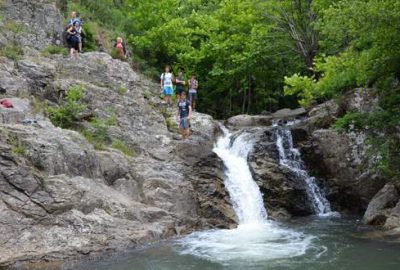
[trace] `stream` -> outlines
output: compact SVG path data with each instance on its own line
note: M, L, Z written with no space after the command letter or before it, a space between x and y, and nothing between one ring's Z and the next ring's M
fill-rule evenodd
M293 147L290 131L285 129L277 129L277 145L280 155L280 164L292 170L303 180L308 190L308 197L314 208L315 215L305 218L297 218L285 223L276 222L269 219L263 203L262 194L253 179L246 159L253 146L250 136L244 132L239 134L231 134L224 128L224 134L215 145L214 152L223 160L225 167L225 185L230 195L233 207L238 218L238 227L234 229L220 229L196 232L182 238L147 247L93 263L93 262L76 265L70 269L123 270L133 270L148 269L163 270L190 269L197 270L211 269L289 269L298 270L341 269L364 270L375 269L396 270L400 269L400 245L369 240L362 237L371 228L361 225L357 217L341 217L336 213L331 211L329 203L313 178L308 174L300 157L298 150Z

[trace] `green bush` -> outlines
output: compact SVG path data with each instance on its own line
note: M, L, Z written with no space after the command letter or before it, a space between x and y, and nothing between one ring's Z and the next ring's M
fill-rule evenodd
M13 44L15 45L8 45L0 49L0 56L3 56L11 59L15 61L20 60L24 54L22 49L20 46Z
M119 95L123 95L127 93L128 91L129 90L125 87L122 86L118 88L117 91Z
M63 128L73 128L76 124L80 120L78 116L87 108L87 105L82 103L81 100L84 95L84 90L81 85L77 85L72 87L67 91L67 95L66 99L63 104L55 107L49 107L47 110L50 119L52 123L56 126Z
M90 143L98 150L104 150L106 145L108 145L111 141L111 139L109 135L109 127L117 124L117 119L115 115L112 115L112 116L106 119L96 118L94 118L89 122L90 126L88 129L81 131L81 132Z
M131 156L131 157L136 155L135 151L129 147L126 143L120 140L117 139L112 141L111 147L120 151L126 155L127 156Z
M53 55L55 54L68 55L68 52L66 48L64 47L53 45L51 45L42 51L42 55L47 56Z
M5 29L6 29L11 32L16 33L21 33L25 32L25 28L23 24L12 21L8 21L5 25Z
M350 112L345 115L337 120L333 125L334 129L340 132L344 132L349 131L353 129L355 130L359 130L363 128L366 123L366 115L362 113L358 112Z

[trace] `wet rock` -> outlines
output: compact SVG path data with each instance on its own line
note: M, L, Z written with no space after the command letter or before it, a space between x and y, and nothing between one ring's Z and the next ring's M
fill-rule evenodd
M203 157L200 161L195 164L192 172L188 175L188 179L194 183L195 192L199 202L198 210L204 218L208 218L211 225L220 228L228 228L237 223L237 218L235 213L233 210L229 195L225 188L224 181L223 166L222 162L215 153L209 153L208 156Z
M260 187L261 192L264 194L264 201L271 216L277 219L287 219L289 215L298 216L308 215L313 213L304 185L288 168L279 164L279 157L274 130L271 128L264 130L262 134L255 143L253 149L249 155L249 165L255 180Z
M377 225L384 225L393 208L399 202L400 196L396 188L393 184L386 184L373 198L369 204L362 221L366 224ZM395 215L398 209L394 209L393 214Z
M323 178L327 187L327 196L329 200L333 205L335 209L339 209L356 213L363 213L371 199L385 184L385 180L368 168L370 160L367 154L367 145L365 141L365 134L361 133L341 134L329 129L323 129L314 131L308 143L303 144L301 149L306 163L311 168L311 174Z

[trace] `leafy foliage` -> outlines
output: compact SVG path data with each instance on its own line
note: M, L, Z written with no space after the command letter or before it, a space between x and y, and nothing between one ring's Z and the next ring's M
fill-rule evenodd
M84 90L81 85L77 85L72 87L68 90L66 100L61 105L52 107L48 107L47 111L48 111L51 122L56 126L63 128L72 128L76 126L76 124L79 120L79 114L83 112L87 107L86 103L85 105L81 100L84 96Z
M13 44L15 45L8 45L1 48L0 49L0 56L3 56L11 59L15 61L20 60L24 53L21 47L17 45Z

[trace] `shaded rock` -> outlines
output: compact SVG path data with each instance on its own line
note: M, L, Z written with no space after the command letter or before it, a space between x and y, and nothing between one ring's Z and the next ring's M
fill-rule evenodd
M369 204L362 221L366 224L377 225L384 225L393 208L399 202L400 196L396 188L393 184L386 184L373 198ZM394 212L395 213L397 212L397 208Z
M390 213L389 214L384 225L384 229L389 230L397 229L400 228L400 200L399 200L395 207L391 209Z
M307 112L304 108L290 109L289 109L285 108L287 109L282 109L277 111L272 114L272 117L275 119L286 120L290 120L295 118L306 114Z
M23 95L21 94L27 93L29 88L27 80L20 74L18 72L13 61L4 57L0 57L0 88L2 93L12 96Z
M272 114L252 115L239 115L232 117L227 120L227 125L234 128L245 127L264 126L268 126L272 125L274 121L282 120L283 121L287 121L296 119L298 117L303 116L308 112L303 108L293 109L295 110L287 109L283 109L279 110Z
M255 142L253 149L249 155L249 165L255 180L260 187L261 192L264 194L264 201L271 216L278 219L282 218L286 220L289 215L300 216L308 215L313 213L304 185L289 169L279 164L279 155L276 143L276 136L273 128L262 130L262 135Z
M210 224L219 228L229 228L237 224L237 218L230 201L229 195L225 188L224 182L223 163L214 152L205 157L204 157L194 165L193 170L187 176L189 180L193 182L194 186L194 191L199 202L198 206L198 210L201 216L207 218Z
M268 126L272 124L272 122L273 118L271 116L267 115L253 115L255 116L247 115L239 115L232 117L227 120L227 125L236 128L242 127L263 126Z
M13 104L13 108L4 108L0 105L0 124L14 124L21 123L24 119L28 117L28 118L31 117L31 110L30 101L26 99L14 98L9 98Z
M336 120L339 115L340 111L339 110L339 106L336 101L331 100L316 106L311 109L308 114L308 118L305 120L311 131L318 129L325 128L329 128Z
M349 112L358 112L367 113L373 111L376 107L378 100L375 94L375 90L367 88L357 88L353 90L348 92L341 100L339 105L339 109L342 114Z
M367 145L365 142L365 134L361 133L344 134L340 134L332 130L317 130L312 133L310 143L303 144L301 149L306 163L311 169L311 174L317 176L324 178L327 189L327 197L335 209L347 210L354 213L362 213L366 209L368 204L372 198L385 184L385 180L381 178L372 171L368 171L369 159L367 152Z

